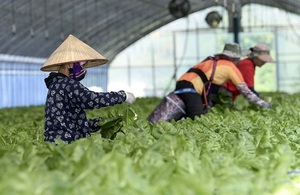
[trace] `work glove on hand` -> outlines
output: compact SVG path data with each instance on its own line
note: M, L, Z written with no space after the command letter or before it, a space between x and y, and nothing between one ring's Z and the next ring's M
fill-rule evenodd
M272 103L270 102L268 102L268 104L267 108L272 108Z
M272 108L272 103L270 102L265 102L263 105L263 107L268 108Z
M269 105L268 106L267 108L272 108L272 97L267 97L267 101Z
M125 92L126 94L126 98L125 102L129 104L132 104L135 100L136 99L133 93L129 92Z

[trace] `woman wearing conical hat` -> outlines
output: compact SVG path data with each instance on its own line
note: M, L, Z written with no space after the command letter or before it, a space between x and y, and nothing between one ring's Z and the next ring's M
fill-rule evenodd
M87 119L85 110L104 107L111 106L125 102L129 104L133 103L135 101L135 97L132 93L123 91L123 90L116 92L95 92L90 90L79 82L85 77L87 67L88 68L98 66L105 64L108 60L92 48L74 36L69 34L69 37L54 51L41 68L42 71L49 71L51 72L45 80L48 91L45 108L44 140L50 142L55 142L55 139L61 139L67 143L71 143L78 139L90 136L92 132L99 130L98 122L100 121L100 118L91 119Z

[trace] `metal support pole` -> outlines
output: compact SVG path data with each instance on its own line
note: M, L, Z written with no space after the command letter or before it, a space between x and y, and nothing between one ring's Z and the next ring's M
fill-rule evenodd
M154 97L158 96L157 95L156 81L155 66L155 54L154 47L152 44L151 51L151 58L152 64L151 62L152 66L152 78L153 92L152 92Z
M131 87L131 65L130 56L128 53L127 58L127 71L128 75L127 73L128 79L128 85L130 89Z
M239 22L239 18L236 16L234 16L233 19L233 28L234 38L234 42L239 44L239 31L240 27Z
M173 57L174 63L173 61L174 67L174 71L173 78L176 82L177 74L177 63L176 48L176 35L175 33L177 32L173 32Z
M235 0L232 5L232 17L233 15L232 20L232 28L234 36L234 42L239 44L239 32L241 27L240 26L241 7L240 1L239 0Z
M278 43L279 45L278 41L279 43L278 36L278 30L279 29L275 28L275 57L276 73L276 92L279 92L281 90L280 87L280 81L279 62L280 61L279 56L279 52Z
M197 28L196 33L196 43L195 41L196 47L195 45L196 49L196 54L197 52L196 57L198 63L200 60L200 54L199 41L200 43L199 38L199 28Z

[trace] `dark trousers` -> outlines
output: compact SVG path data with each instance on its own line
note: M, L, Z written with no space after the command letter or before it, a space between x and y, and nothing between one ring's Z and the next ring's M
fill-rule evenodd
M185 103L186 109L186 117L193 119L196 117L194 116L199 116L203 114L203 112L202 103L203 103L201 95L197 93L187 92L185 93L177 94L183 101ZM193 83L191 83L187 81L180 81L176 83L176 90L187 88L194 88L192 84Z

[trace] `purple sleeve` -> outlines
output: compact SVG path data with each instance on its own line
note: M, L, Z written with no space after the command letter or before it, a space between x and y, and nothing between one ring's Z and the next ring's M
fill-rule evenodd
M244 82L239 85L237 85L237 88L241 93L248 101L261 107L265 107L269 108L271 107L271 103L265 101L260 98L250 90L247 86L245 82Z

